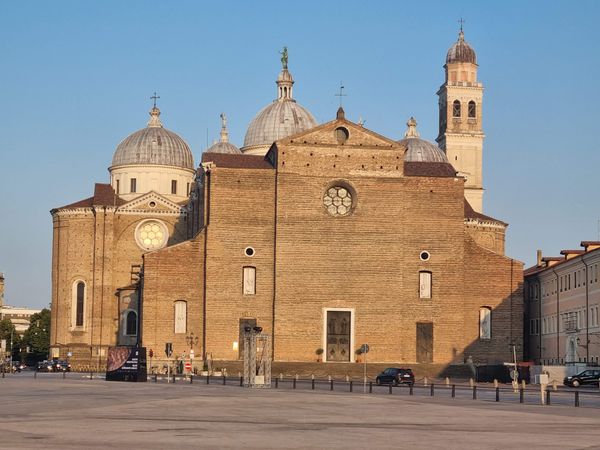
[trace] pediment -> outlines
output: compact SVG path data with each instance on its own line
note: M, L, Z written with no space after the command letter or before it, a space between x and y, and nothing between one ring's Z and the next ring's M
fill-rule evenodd
M396 142L368 129L363 126L345 119L343 111L338 111L338 117L334 120L311 129L285 138L276 142L277 147L298 145L307 146L339 146L383 149L387 148L396 150L402 146ZM344 129L347 133L347 137L344 141Z
M168 214L179 214L186 211L184 207L170 200L154 191L151 191L126 203L118 208L117 211L121 213L137 213Z

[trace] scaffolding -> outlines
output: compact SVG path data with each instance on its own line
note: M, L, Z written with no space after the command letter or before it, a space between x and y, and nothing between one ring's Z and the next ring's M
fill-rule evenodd
M244 387L255 388L270 388L271 384L271 348L270 335L262 333L262 327L245 327L244 332L243 367L243 383Z

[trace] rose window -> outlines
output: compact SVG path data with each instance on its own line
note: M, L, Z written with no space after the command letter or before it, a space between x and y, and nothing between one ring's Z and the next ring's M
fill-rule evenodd
M350 212L352 205L352 194L347 188L340 186L335 186L328 189L325 193L323 199L323 204L329 213L334 216L341 216L346 215Z
M138 225L135 236L138 245L145 250L153 250L161 248L166 245L168 237L168 232L165 225L163 223L156 220L147 220Z

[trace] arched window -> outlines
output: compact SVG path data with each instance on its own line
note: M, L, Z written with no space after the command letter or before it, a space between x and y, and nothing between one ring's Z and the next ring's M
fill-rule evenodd
M86 286L84 282L80 280L75 282L73 288L73 308L72 321L73 327L80 328L84 326L84 314L85 304Z
M455 118L460 118L461 116L461 104L459 100L455 100L453 103L453 107L452 116Z
M479 312L479 338L482 340L491 340L492 323L492 319L491 314L492 312L490 307L484 306L486 307L480 307Z
M125 333L125 334L129 336L133 336L137 335L137 313L134 311L129 311L126 316Z
M431 299L432 293L432 273L429 271L419 271L419 297L422 299Z
M183 334L187 332L187 302L183 300L179 300L174 303L174 333L179 334Z
M468 106L468 117L471 118L476 118L476 103L473 101L469 101Z
M243 295L255 295L256 291L256 268L254 267L247 266L243 268L243 280L242 278Z

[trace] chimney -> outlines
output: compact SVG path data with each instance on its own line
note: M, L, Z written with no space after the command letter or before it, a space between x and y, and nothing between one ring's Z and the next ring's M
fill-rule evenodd
M542 251L543 250L539 249L537 251L537 267L541 267L542 265Z

